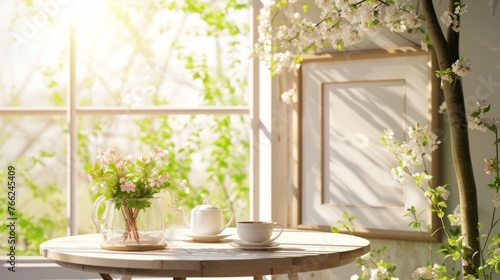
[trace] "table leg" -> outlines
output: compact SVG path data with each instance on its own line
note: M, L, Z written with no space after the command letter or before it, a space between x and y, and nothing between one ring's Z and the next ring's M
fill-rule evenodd
M254 280L263 280L263 276L254 276L254 278L253 276Z
M99 274L103 280L113 280L113 278L108 274L103 273L99 273Z
M186 280L186 277L173 277L173 280Z
M298 280L299 278L298 279L298 274L296 273L290 273L292 274L288 274L288 279L291 280Z
M130 275L121 275L121 278L119 279L124 280L131 280L132 278L132 276Z

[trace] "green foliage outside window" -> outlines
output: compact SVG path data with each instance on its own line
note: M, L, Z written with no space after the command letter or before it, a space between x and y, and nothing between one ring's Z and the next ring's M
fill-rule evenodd
M80 4L62 4L57 13L47 14L48 24L38 32L66 29L54 26L62 22L67 25L65 13L74 5L81 8L90 7L91 14L100 14L98 8L107 11L108 24L99 26L103 33L113 31L118 38L106 41L105 35L93 37L82 28L93 23L90 15L76 26L77 102L79 106L123 106L133 108L137 106L246 106L248 97L247 71L248 51L248 24L241 15L248 17L249 2L231 0L215 1L210 3L197 1L108 1L84 1ZM190 191L180 206L186 211L208 199L210 203L222 208L231 209L236 218L248 216L248 185L250 117L246 115L171 115L167 114L121 115L102 115L78 115L78 176L77 181L79 233L96 232L90 221L90 206L99 193L88 184L87 170L94 161L98 148L105 149L109 146L134 156L158 146L169 151L169 174L176 179L187 179ZM2 131L0 135L0 161L17 168L17 255L38 255L38 245L47 239L66 235L66 138L67 130L64 115L42 116L0 116ZM43 85L38 87L44 99L39 103L60 107L67 105L66 94L68 65L66 45L53 45L55 54L50 63L41 63L32 70L38 74ZM20 86L9 86L8 81L0 80L0 90L6 98L0 106L22 106L37 94L33 91L29 93ZM41 0L13 4L10 24L11 31L32 13L40 10ZM8 248L7 239L3 237L0 241L0 253L4 255ZM6 185L6 166L0 169L0 184ZM6 205L8 197L0 195L0 205ZM0 217L8 217L4 206L0 211ZM22 147L16 146L16 138L22 139ZM7 234L7 227L0 227L2 235ZM100 50L102 56L98 57L93 48ZM122 53L117 63L115 53ZM35 38L27 43L35 44ZM113 60L120 66L112 66Z

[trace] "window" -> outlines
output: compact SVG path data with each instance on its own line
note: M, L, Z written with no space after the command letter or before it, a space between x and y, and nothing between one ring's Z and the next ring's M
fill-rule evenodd
M0 163L0 184L6 185L9 165L16 169L15 214L18 255L38 255L38 245L46 239L71 234L96 232L91 220L92 201L98 194L89 184L85 171L94 161L97 148L114 147L132 155L160 146L170 151L171 176L188 179L191 190L183 206L192 207L207 198L213 204L232 209L237 217L247 217L249 213L249 140L250 136L249 84L249 4L244 1L215 1L211 4L192 1L120 1L116 0L68 1L11 1L0 3L0 60L4 62L0 70ZM8 240L1 240L1 254L5 256ZM5 206L9 197L4 191L0 201ZM0 210L1 217L8 217L7 208Z

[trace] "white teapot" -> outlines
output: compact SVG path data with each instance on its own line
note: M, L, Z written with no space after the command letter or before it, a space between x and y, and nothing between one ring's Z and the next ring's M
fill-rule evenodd
M198 235L216 235L222 232L232 221L233 215L227 224L224 224L224 219L223 210L209 204L208 205L208 201L204 201L204 204L196 206L195 208L191 210L190 227L193 232Z

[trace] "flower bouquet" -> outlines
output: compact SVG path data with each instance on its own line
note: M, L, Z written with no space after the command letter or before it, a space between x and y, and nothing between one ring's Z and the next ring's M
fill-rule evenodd
M124 156L112 148L105 151L98 149L97 161L88 171L89 180L92 187L97 187L102 196L94 203L94 222L105 236L110 232L113 236L113 225L108 224L114 222L119 219L115 217L105 217L111 213L122 213L124 224L120 231L124 242L132 240L139 244L141 240L138 228L138 217L142 211L146 217L157 215L153 218L147 218L147 227L154 223L163 235L163 219L159 202L155 202L156 194L164 190L169 192L173 199L179 199L182 192L186 191L186 179L176 183L171 181L167 173L168 151L156 147L152 152L145 153L135 160L131 155ZM106 209L102 225L98 225L95 212L100 200L107 200L111 203L105 207L115 209ZM147 210L154 208L157 213L149 214Z

